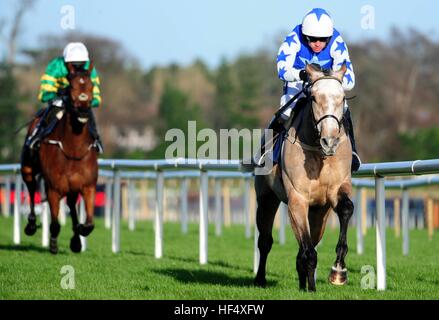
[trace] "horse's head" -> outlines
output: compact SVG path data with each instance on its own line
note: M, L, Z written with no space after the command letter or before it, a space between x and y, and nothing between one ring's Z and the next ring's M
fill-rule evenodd
M311 111L313 116L314 125L319 135L319 140L323 155L328 156L334 155L340 142L340 135L342 124L343 112L345 100L345 94L342 85L344 75L347 69L346 65L344 62L339 71L331 71L327 74L320 70L315 69L313 65L308 64L305 69L308 74L311 81L311 89L310 91L312 103Z
M73 113L77 120L81 123L85 124L88 120L90 116L91 108L91 104L93 97L93 84L91 80L90 74L93 69L93 63L91 62L88 70L77 70L72 63L66 63L69 71L68 78L70 84L70 88L69 93L70 102L68 106Z

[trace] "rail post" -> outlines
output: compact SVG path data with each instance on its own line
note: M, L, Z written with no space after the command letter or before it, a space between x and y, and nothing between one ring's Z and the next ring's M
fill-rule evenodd
M200 182L200 191L199 206L200 204L199 215L200 222L199 229L199 260L202 265L207 263L208 259L208 176L207 171L201 169Z
M114 200L114 204L112 212L112 252L117 254L120 250L120 222L121 216L120 218L121 195L121 179L119 170L114 170L113 196Z
M377 290L386 290L386 231L385 208L385 191L384 178L376 175L375 182L376 211L377 218L376 219L376 241L377 273Z
M15 176L15 182L14 203L14 224L13 241L16 245L20 244L21 240L21 235L20 231L21 227L21 199L22 181L20 172L18 172Z

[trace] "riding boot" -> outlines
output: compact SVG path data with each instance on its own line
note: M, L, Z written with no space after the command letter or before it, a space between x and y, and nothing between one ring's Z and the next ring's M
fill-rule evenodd
M352 121L349 109L347 108L344 115L344 124L348 134L351 142L352 152L352 160L351 171L353 172L358 171L359 168L361 164L361 160L357 152L354 134Z
M91 112L91 115L89 121L89 127L90 133L92 137L95 141L96 145L97 148L99 153L103 153L103 145L99 135L97 129L95 118L93 112Z
M41 113L42 115L39 122L36 127L33 131L31 135L27 139L25 145L32 150L37 150L39 146L42 139L46 136L52 132L58 122L58 120L62 118L64 112L63 108L52 104L53 101L50 101L48 107L37 113L37 118Z
M38 123L32 132L27 138L25 142L25 147L29 148L30 150L34 150L38 149L40 141L43 138L44 128L47 124L47 119L50 112L51 107L49 106L38 111L36 115L35 116L36 118L40 118Z
M284 120L280 117L273 117L270 122L266 130L272 130L270 137L272 137L272 140L270 144L266 140L267 133L265 135L265 131L261 139L261 145L260 154L256 154L254 162L259 166L262 166L263 159L267 157L271 157L271 160L276 161L273 156L274 156L276 146L280 136L282 136L285 130L284 125ZM270 150L265 150L268 149Z

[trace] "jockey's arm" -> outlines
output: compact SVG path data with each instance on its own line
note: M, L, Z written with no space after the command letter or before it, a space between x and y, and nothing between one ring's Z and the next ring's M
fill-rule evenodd
M355 85L355 76L352 65L350 59L348 49L345 42L339 34L334 41L330 49L330 53L333 58L333 63L332 68L335 72L340 69L344 61L346 61L347 70L344 76L343 81L343 89L346 91L352 90Z
M300 81L300 77L299 74L301 70L294 68L294 64L296 56L300 49L301 44L297 34L293 31L288 35L280 47L278 52L277 61L277 66L278 76L281 80L289 82Z
M62 68L63 62L62 58L55 58L49 63L40 81L40 87L38 97L39 101L46 103L58 97L58 91L64 87L68 85L68 80L62 72Z
M93 94L92 107L98 107L101 105L102 101L101 95L100 92L100 81L96 68L93 68L92 72L91 73L91 79L94 86L93 89Z

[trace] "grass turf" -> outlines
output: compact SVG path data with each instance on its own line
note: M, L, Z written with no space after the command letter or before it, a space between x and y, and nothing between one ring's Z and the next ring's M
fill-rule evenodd
M292 231L288 230L286 245L279 245L277 230L273 234L275 241L267 262L267 276L268 286L264 289L253 287L253 239L245 239L244 227L239 225L225 228L221 237L216 237L212 224L209 230L209 264L201 266L198 261L198 225L191 224L187 235L183 235L178 224L168 223L164 225L163 259L154 259L154 238L152 222L138 222L135 232L127 231L127 225L123 222L121 233L121 251L118 255L111 252L111 232L105 229L101 219L96 219L96 228L88 238L87 250L79 254L72 253L69 248L69 240L72 235L70 223L62 228L59 240L59 254L54 256L41 246L41 229L32 237L26 237L22 231L22 245L14 246L12 242L13 219L0 217L0 299L194 299L243 300L315 299L439 299L439 239L436 234L430 242L425 230L413 230L410 234L410 256L402 256L400 239L395 238L392 230L387 231L387 291L361 290L362 266L369 265L375 267L375 230L369 230L365 238L365 255L356 255L355 229L350 229L348 235L349 252L346 259L350 279L347 285L340 287L330 285L327 280L330 268L335 258L335 247L338 236L338 230L327 229L318 251L317 293L299 292L295 261L297 247ZM75 273L75 290L61 289L61 268L65 265L72 265Z

